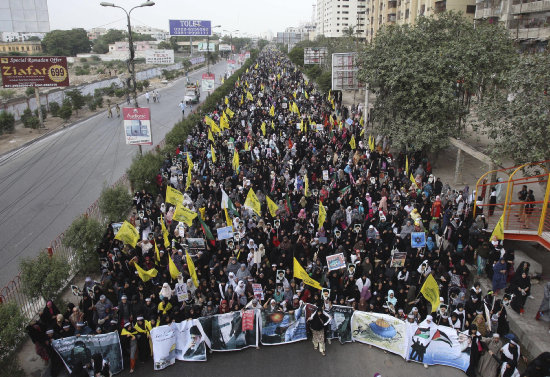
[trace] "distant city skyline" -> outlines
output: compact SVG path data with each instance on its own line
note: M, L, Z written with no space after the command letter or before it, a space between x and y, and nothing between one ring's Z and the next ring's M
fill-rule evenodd
M157 0L154 6L134 10L131 15L132 25L149 26L160 29L168 30L168 19L192 19L211 20L213 25L222 25L214 31L219 32L226 30L239 30L239 34L261 35L270 32L274 35L288 27L297 26L302 23L312 21L312 7L316 0L280 0L269 2L265 1L241 0L211 0L195 2L176 0ZM126 25L126 16L122 10L108 7L104 7L100 5L101 0L83 0L71 2L64 0L48 0L49 13L51 30L60 29L82 28L87 29L102 27L107 28L124 29ZM146 1L132 0L117 0L112 2L128 10L133 7Z

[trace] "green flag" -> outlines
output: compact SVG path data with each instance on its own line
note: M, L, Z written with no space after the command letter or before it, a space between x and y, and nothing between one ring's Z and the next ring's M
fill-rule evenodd
M215 245L215 239L211 232L210 228L207 226L200 216L198 218L200 222L202 229L206 237L211 243L213 245Z

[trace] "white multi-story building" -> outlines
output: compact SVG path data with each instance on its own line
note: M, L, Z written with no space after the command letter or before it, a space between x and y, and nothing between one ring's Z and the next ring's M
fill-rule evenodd
M365 12L367 5L367 0L317 0L316 13L316 34L328 37L340 37L344 36L346 31L354 30L351 32L358 37L365 38L366 22Z
M151 26L132 26L132 30L136 33L142 34L146 34L150 35L156 40L160 41L164 41L170 38L170 36L168 32L160 29L149 27Z

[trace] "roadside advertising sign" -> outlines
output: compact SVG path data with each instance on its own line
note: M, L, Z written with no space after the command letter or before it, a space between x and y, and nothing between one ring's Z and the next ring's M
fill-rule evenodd
M205 92L209 92L214 90L215 82L215 75L211 73L211 74L206 73L202 75L202 91Z
M169 31L171 36L208 36L212 35L211 26L211 21L207 20L169 20Z
M230 45L226 44L220 44L219 47L219 51L231 51L232 49Z
M207 52L208 50L211 52L215 52L215 47L216 47L215 43L208 43L202 42L198 44L198 52Z
M69 80L66 57L32 57L34 56L20 57L15 56L11 57L0 57L0 66L4 88L31 87L58 87L69 86Z
M125 129L126 144L131 145L152 145L151 121L150 110L149 108L123 108L124 129Z

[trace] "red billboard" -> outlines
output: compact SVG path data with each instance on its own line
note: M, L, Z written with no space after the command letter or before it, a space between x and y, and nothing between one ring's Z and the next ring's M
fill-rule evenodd
M123 108L123 114L126 144L133 145L152 145L151 117L149 108Z
M0 64L3 86L5 88L30 87L54 87L69 86L69 78L67 66L67 57L20 57L14 56L12 57L0 57Z

